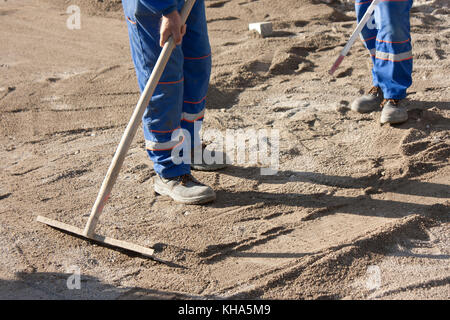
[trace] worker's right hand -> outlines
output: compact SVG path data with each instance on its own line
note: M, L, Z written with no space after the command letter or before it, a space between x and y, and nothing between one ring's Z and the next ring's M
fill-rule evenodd
M162 17L160 32L160 46L163 47L165 43L172 34L174 41L176 45L180 45L182 41L182 38L186 32L186 24L182 25L181 17L177 10L175 10L170 13Z

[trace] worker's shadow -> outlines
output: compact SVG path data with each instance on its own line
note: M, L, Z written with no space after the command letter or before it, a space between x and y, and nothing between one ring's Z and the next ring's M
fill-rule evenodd
M435 107L442 110L450 110L450 102L442 101L433 101L417 100L407 99L408 109L409 110L426 110Z
M0 279L0 300L61 300L134 300L182 300L200 298L198 296L175 292L157 290L138 287L129 287L117 286L104 282L100 279L95 277L82 274L78 275L70 273L46 272L20 272L15 274L15 280L6 280Z
M255 190L239 191L217 190L217 201L209 206L216 208L242 208L253 213L246 215L245 219L259 219L269 221L278 217L291 215L301 211L298 222L312 220L335 214L351 214L361 216L370 216L386 218L401 218L415 214L432 219L426 221L450 222L449 202L441 201L448 198L448 185L418 181L406 178L387 180L382 180L375 175L367 177L358 178L328 175L320 173L287 171L280 171L276 176L260 176L260 168L255 167L247 168L230 166L220 174L257 181L257 185L253 182L247 183ZM288 225L278 225L258 239L244 239L228 247L221 245L211 245L204 253L204 263L215 263L228 257L275 258L279 259L294 258L300 258L310 254L304 253L289 253L279 252L269 253L251 252L251 248L281 236L290 234L295 229ZM413 196L433 197L440 200L431 205L411 202L410 197L406 197L407 201L389 200L384 197L378 197L361 193L354 196L337 195L329 190L344 189L365 189L370 187L371 192L378 193L401 193ZM296 182L319 185L318 190L325 190L319 186L334 187L327 190L310 193L276 192L271 185L279 185L282 191L283 184ZM257 188L263 184L271 191L262 191ZM413 231L410 235L418 233L422 232L418 229Z
M440 114L439 110L450 110L450 102L423 101L419 100L409 100L408 98L407 102L408 108L408 121L402 124L394 125L396 128L405 129L415 128L424 130L433 131L437 129L435 126L441 127L446 126L450 127L450 119L445 117ZM435 107L438 110L434 110Z
M391 179L381 179L376 175L357 178L345 176L336 176L310 172L280 171L274 176L260 176L260 168L231 166L221 172L222 175L227 175L256 181L259 184L267 184L280 185L280 190L283 184L295 182L308 183L342 189L370 189L369 194L363 194L356 196L338 196L325 192L321 192L313 194L271 192L257 191L246 191L232 192L224 190L217 190L217 201L211 205L216 208L235 206L245 206L259 204L268 207L286 206L294 208L305 208L320 209L329 208L329 210L317 210L317 214L311 214L310 219L339 212L359 215L380 216L394 218L403 217L413 213L420 213L433 215L435 210L431 206L417 203L375 199L370 194L387 193L391 192L409 195L444 199L449 197L448 185L419 181L407 178ZM447 218L450 213L446 213Z
M257 167L248 167L230 166L221 172L221 174L252 180L260 184L267 184L282 185L289 182L302 182L344 189L364 189L371 188L373 193L393 192L417 196L444 198L449 198L448 185L425 182L412 179L408 177L402 177L395 179L384 178L380 173L374 173L370 175L354 178L356 177L345 176L329 175L321 173L286 170L279 170L275 175L261 175L261 168ZM429 167L428 169L435 169L435 167ZM408 188L400 188L408 185Z
M412 212L427 212L431 207L426 205L388 200L375 199L368 195L361 195L356 197L338 196L327 193L310 194L292 193L279 193L259 191L249 191L231 192L223 190L217 190L218 200L212 207L244 206L260 203L273 207L281 205L293 207L321 208L328 207L339 207L340 212L369 215L381 215L387 217L399 217L407 215ZM268 184L281 185L291 182L308 183L343 189L370 189L369 193L387 193L391 192L409 195L443 199L449 197L448 185L419 181L414 179L421 172L396 179L386 178L377 173L357 178L346 176L338 176L312 172L286 171L278 171L274 176L261 176L261 168L255 167L248 167L230 166L221 172L221 174L252 180L258 184ZM450 110L450 102L435 102L408 100L409 121L398 126L403 129L414 128L431 132L444 129L450 127L450 120L442 116L439 110ZM427 163L427 171L435 170L441 164ZM328 214L332 214L337 210L321 210ZM366 211L360 207L367 207Z
M378 172L357 178L346 176L327 175L322 173L293 171L288 170L278 171L275 175L267 176L261 175L261 168L230 166L221 172L221 174L252 180L258 184L270 184L281 185L294 182L305 183L343 189L358 189L363 190L368 189L371 194L392 192L409 195L444 199L449 197L448 185L419 181L412 178L422 175L420 171L395 179L384 178ZM375 199L367 194L356 197L338 196L324 192L316 194L284 193L257 191L249 191L231 192L223 190L217 190L218 200L212 207L243 206L262 203L266 206L276 207L280 205L294 207L321 208L339 207L340 212L369 215L381 215L387 217L399 217L407 215L412 212L427 212L430 206L419 204L388 200ZM429 132L436 130L442 130L450 125L449 121L436 112L426 111L426 106L435 107L442 109L450 109L449 103L441 103L413 102L417 103L410 112L411 119L402 128L412 128L425 129ZM437 163L426 163L428 172L446 164ZM337 210L322 210L330 215ZM417 119L424 119L418 122Z

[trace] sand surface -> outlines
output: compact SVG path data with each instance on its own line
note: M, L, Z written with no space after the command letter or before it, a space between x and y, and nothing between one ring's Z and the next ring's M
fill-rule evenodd
M76 1L0 0L0 298L63 299L162 299L221 298L330 299L450 299L449 157L450 153L450 59L450 21L448 1L415 1L411 20L414 51L414 84L409 90L409 122L397 126L379 125L379 112L362 115L347 110L352 100L370 87L370 60L361 42L356 43L334 78L326 73L356 25L352 2L334 1L330 4L309 0L244 0L206 1L208 24L213 52L213 69L205 123L206 129L275 129L280 131L280 169L275 176L261 176L259 165L234 165L218 173L194 173L198 179L216 188L217 202L204 206L184 206L152 193L152 166L145 155L143 134L139 130L97 229L97 233L157 248L156 256L173 262L168 265L80 240L36 222L38 214L83 228L106 170L139 96L120 1ZM274 34L263 39L247 31L249 22L272 21ZM68 4L78 4L81 9L81 30L69 30L66 26ZM69 290L66 284L74 265L81 271L81 290Z

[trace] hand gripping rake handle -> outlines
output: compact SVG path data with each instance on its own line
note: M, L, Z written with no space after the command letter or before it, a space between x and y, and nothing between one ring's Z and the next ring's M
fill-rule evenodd
M140 124L141 119L159 81L172 52L175 47L174 39L171 36L163 48L151 75L142 93L133 113L119 144L102 184L83 233L84 236L89 238L93 236L98 219L101 214L105 204L116 181L126 155L138 128ZM186 0L181 13L182 24L185 24L195 2L195 0Z
M352 34L350 38L337 59L330 70L329 69L329 74L332 75L336 70L342 62L359 35L371 16L376 6L381 0L373 0L373 1L369 7L361 20Z

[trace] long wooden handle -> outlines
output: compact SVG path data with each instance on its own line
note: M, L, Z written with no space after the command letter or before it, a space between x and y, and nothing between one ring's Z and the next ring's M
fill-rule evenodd
M152 96L175 46L174 40L171 36L164 46L145 88L142 93L133 113L119 144L106 175L104 179L85 228L83 232L85 237L92 237L94 233L96 224L105 204L116 181L126 155L139 126L144 112L149 103ZM195 3L195 0L186 0L181 13L181 20L184 25Z
M350 38L333 65L329 72L330 75L332 75L340 65L344 58L348 53L353 44L356 40L358 36L361 32L364 27L367 23L372 14L375 9L376 5L381 1L379 0L374 0L371 4L366 11L366 12L353 32Z

